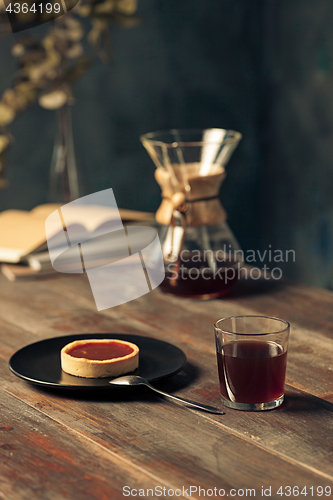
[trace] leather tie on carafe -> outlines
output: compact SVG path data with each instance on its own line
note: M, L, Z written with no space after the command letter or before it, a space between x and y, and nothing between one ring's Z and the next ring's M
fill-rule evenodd
M224 167L217 165L211 167L209 175L202 176L198 175L186 178L186 182L178 182L179 189L176 188L169 172L161 168L157 168L155 172L155 178L162 190L162 202L156 213L156 221L162 225L171 226L171 248L167 258L171 259L171 255L176 267L174 275L178 275L186 228L188 226L206 226L218 224L223 222L227 219L227 215L219 200L219 192L221 184L226 175ZM175 221L176 216L180 218L183 231L183 235L176 254L172 251L174 250L173 237L176 224ZM177 278L171 278L170 284L174 286L176 285Z

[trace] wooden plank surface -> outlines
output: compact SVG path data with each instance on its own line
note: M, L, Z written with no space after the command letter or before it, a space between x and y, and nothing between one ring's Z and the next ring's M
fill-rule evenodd
M205 488L255 488L258 497L262 487L272 487L272 498L282 498L277 493L279 486L333 486L333 344L332 315L333 293L295 285L249 290L238 288L229 298L207 302L184 300L164 295L157 290L147 296L103 312L97 312L86 278L61 277L56 279L15 283L0 280L0 326L2 333L2 348L0 352L0 373L3 408L2 428L17 428L17 434L3 431L3 453L10 453L9 445L26 447L27 453L20 461L16 480L9 480L16 461L0 456L6 467L0 470L0 493L7 498L42 498L123 498L122 489L128 482L134 488L153 488L158 485L173 488L185 488L184 498L200 498L198 492L185 491L193 484ZM98 395L48 391L30 385L12 375L7 368L8 358L20 347L43 338L76 333L118 332L149 336L171 342L185 351L189 362L184 370L170 379L159 383L160 388L220 407L213 328L214 321L223 316L254 313L278 315L292 322L292 331L288 361L286 401L281 408L268 412L239 412L226 408L224 416L217 416L187 409L158 398L144 390L110 391ZM51 453L42 450L41 461L61 467L62 451L69 449L65 462L66 477L61 490L49 485L58 483L57 470L40 475L35 486L26 477L34 477L33 464L28 462L29 448L33 451L34 440L25 438L33 421L51 447ZM82 481L76 497L72 494L81 473ZM85 456L90 453L96 458L94 468ZM80 460L70 463L77 447ZM92 486L95 496L83 493ZM73 468L73 482L68 478Z
M150 486L155 487L158 483L155 477L146 474L138 468L129 468L127 463L89 439L83 439L81 434L76 432L74 437L71 429L60 424L44 415L40 410L42 403L36 410L5 392L1 391L0 453L1 467L0 475L1 491L10 498L17 498L31 500L32 498L45 499L57 498L72 499L90 498L107 500L114 497L124 485L133 483L140 488ZM169 484L162 480L162 484Z
M287 382L295 387L333 402L332 340L333 336L332 324L329 318L333 320L332 307L327 300L333 293L318 289L312 289L313 304L309 299L311 295L306 287L294 286L275 289L239 299L232 297L227 299L205 302L184 299L180 301L177 297L166 296L157 290L151 293L148 300L144 297L106 311L101 314L96 311L89 285L86 280L59 279L54 281L51 298L54 309L58 307L59 316L51 318L55 335L62 330L68 333L82 331L107 331L110 326L106 318L123 318L131 333L142 326L151 327L163 333L163 339L181 340L187 344L200 343L200 348L215 353L213 326L214 322L221 317L239 314L268 314L282 317L291 322L292 327L288 359ZM74 320L65 320L65 306L70 312L70 317L73 318L70 303L63 304L65 297L73 300L85 310L74 316ZM313 310L322 310L317 328L311 329ZM28 312L21 321L26 324L32 316L35 323L35 315L28 304L24 307ZM300 308L305 295L309 306L302 306L303 314L295 313L293 303ZM41 298L48 290L48 284L45 282L38 287ZM326 308L324 311L321 300L323 296L326 300ZM252 301L253 308L246 307L248 301ZM2 309L8 308L3 302ZM26 293L23 289L23 302ZM36 291L35 303L38 296ZM10 296L6 301L11 302Z

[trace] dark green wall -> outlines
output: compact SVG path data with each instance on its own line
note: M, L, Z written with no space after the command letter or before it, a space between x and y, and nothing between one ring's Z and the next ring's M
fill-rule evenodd
M140 134L157 129L196 127L226 127L241 131L244 138L230 163L221 198L229 214L229 222L244 249L296 249L296 262L285 265L286 274L299 280L333 288L332 242L333 238L332 186L333 166L333 5L330 0L166 0L139 0L139 13L143 20L142 26L129 30L115 29L113 35L115 54L113 66L107 68L97 61L92 71L77 84L74 91L77 102L73 110L76 150L85 178L87 194L108 187L113 187L119 206L152 211L159 205L160 191L153 178L154 166L139 141ZM9 189L0 193L0 209L13 207L28 209L47 200L48 175L54 131L54 113L40 108L36 105L17 119L12 128L16 141L10 156L8 169ZM9 49L15 35L0 42L0 92L9 84L14 65Z
M261 100L263 108L263 120L260 125L261 135L262 168L260 176L261 188L265 192L262 233L261 238L271 242L276 247L293 248L296 252L296 262L288 266L288 274L297 279L329 288L333 287L333 77L333 4L328 0L297 0L277 2L271 0L264 3L263 20L263 57L261 79L264 85Z

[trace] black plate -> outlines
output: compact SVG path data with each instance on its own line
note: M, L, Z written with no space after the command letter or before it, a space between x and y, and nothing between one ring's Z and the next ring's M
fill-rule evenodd
M117 334L76 334L67 336L46 339L29 345L16 352L9 361L9 367L15 375L29 382L43 386L64 389L73 389L114 388L109 382L112 378L95 379L81 378L70 375L62 371L60 359L60 350L67 344L76 340L97 338L104 339L118 339L131 342L139 346L139 367L133 374L139 375L152 382L163 379L175 374L182 369L186 362L186 357L183 351L171 344L152 338L133 335Z

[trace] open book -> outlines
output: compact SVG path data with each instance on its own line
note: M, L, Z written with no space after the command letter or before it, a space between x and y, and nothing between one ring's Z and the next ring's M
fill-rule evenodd
M53 204L47 204L38 206L29 212L18 210L6 210L0 214L0 262L13 263L18 263L22 262L27 263L37 270L41 269L46 266L50 265L45 229L45 221L53 212L61 207L61 205ZM113 216L115 220L120 216L123 222L143 222L154 223L154 214L129 210L115 209L100 206L86 207L78 207L77 213L74 206L67 215L66 220L67 229L71 228L72 231L84 222L85 231L98 234L98 228L108 224L112 224Z

